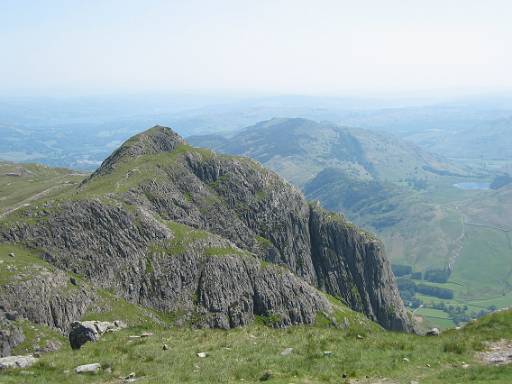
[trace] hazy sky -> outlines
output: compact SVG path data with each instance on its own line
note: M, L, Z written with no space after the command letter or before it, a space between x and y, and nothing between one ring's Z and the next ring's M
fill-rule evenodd
M46 1L0 0L0 93L71 91L78 92L153 91L211 91L309 93L379 92L430 89L500 89L512 87L512 0L362 0L304 1L228 0L138 1L79 0Z

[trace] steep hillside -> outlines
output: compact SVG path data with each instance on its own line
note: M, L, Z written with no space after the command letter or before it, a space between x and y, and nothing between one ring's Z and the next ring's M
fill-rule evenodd
M318 200L328 209L346 214L355 223L378 233L385 243L386 251L393 263L409 267L420 276L446 273L448 280L439 286L453 292L454 300L443 299L444 308L439 297L416 295L409 288L404 294L407 303L415 307L421 304L431 307L415 312L427 317L439 326L454 326L456 322L478 316L495 307L506 307L512 305L509 229L512 225L507 210L509 193L506 185L496 190L490 189L494 177L491 172L473 170L424 152L414 146L388 136L364 130L340 128L328 123L318 123L301 119L274 119L248 128L231 137L208 136L190 138L193 143L203 143L227 152L253 156L277 171L300 187L309 199ZM431 284L421 279L413 281L400 281L401 286L410 287L414 284ZM458 313L453 312L453 307L457 307Z
M390 329L409 329L408 320L380 242L371 235L355 227L339 216L307 203L301 193L274 174L249 159L217 155L207 150L192 148L170 129L157 126L128 140L105 161L99 169L80 184L47 199L38 200L10 212L0 223L0 238L4 244L16 244L24 247L56 268L56 273L67 272L84 279L95 287L106 289L131 302L175 315L180 322L187 321L197 326L229 328L247 324L259 316L269 319L276 326L314 322L320 312L331 318L335 309L319 288ZM33 316L23 301L17 300L15 288L8 298L9 306L35 320L64 329L70 324L57 325L51 310ZM78 317L87 311L88 304L84 302L73 317ZM30 294L33 300L39 300L43 289Z

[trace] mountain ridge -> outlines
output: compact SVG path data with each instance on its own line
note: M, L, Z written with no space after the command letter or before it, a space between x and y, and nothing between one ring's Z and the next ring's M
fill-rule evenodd
M217 155L210 151L191 147L170 129L157 126L129 140L110 156L96 172L77 186L54 198L16 211L3 222L0 234L1 240L43 250L41 257L57 268L83 276L99 287L111 290L129 301L167 312L186 311L185 317L197 325L226 328L247 324L257 316L271 316L276 326L314 322L318 313L329 313L333 307L316 288L323 289L387 328L409 330L410 325L381 245L375 238L345 221L341 216L330 213L306 202L299 191L254 161L244 158Z

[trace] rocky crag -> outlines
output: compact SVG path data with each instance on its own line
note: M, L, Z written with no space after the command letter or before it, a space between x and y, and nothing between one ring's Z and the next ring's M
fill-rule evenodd
M196 326L228 328L245 325L259 315L274 326L313 323L320 312L329 318L333 307L324 292L336 297L388 329L409 330L410 325L380 241L344 220L342 216L325 211L315 203L308 203L300 192L275 174L250 159L219 155L207 150L192 147L169 128L157 126L130 139L104 161L99 169L75 188L51 199L38 201L14 212L0 223L0 242L21 245L35 251L54 268L51 280L39 273L32 284L16 281L1 287L2 299L29 320L66 330L95 302L95 293L88 286L107 289L131 302L166 312L180 313L180 319ZM76 276L88 284L69 284L69 274Z

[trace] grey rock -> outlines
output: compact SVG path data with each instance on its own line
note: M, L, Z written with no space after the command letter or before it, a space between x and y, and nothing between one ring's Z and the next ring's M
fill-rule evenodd
M99 334L94 326L90 326L84 325L78 322L72 324L72 328L69 334L69 341L72 349L80 349L82 345L88 342L96 342L99 338Z
M10 253L8 254L9 256L14 258L15 257L15 253Z
M433 328L431 329L426 332L426 336L439 336L440 334L440 332L438 328Z
M19 368L25 368L29 367L35 363L38 359L31 355L26 355L24 356L12 356L4 357L0 358L0 369Z
M310 214L310 225L313 261L316 268L319 287L334 296L343 298L353 309L364 312L368 317L378 322L386 328L396 330L410 330L410 324L404 307L399 295L389 262L385 256L383 244L373 236L349 223L340 216L326 211L320 208L319 204L312 204Z
M123 329L128 327L128 326L124 321L120 320L116 320L113 322L115 327L119 329Z
M293 351L293 348L287 348L283 350L280 354L282 356L286 356L290 355Z
M113 171L123 159L132 159L144 155L150 155L165 152L172 152L178 145L186 143L178 134L164 127L158 125L133 137L109 156L103 163L99 169L91 175L91 178L107 174Z
M134 378L136 375L136 373L134 372L132 372L128 374L124 379L126 380Z
M69 339L72 349L80 349L82 345L89 341L94 342L98 340L104 333L116 331L126 327L126 324L120 321L111 322L93 321L84 321L82 322L73 322L71 326L71 330L69 334Z
M79 374L88 373L97 373L101 368L101 364L97 363L90 363L92 364L88 364L77 366L75 369L75 373Z
M2 301L9 303L10 307L18 312L18 316L25 318L35 323L42 324L58 329L64 333L68 330L72 321L82 316L95 300L95 294L93 290L87 287L70 290L68 286L69 279L66 273L57 269L51 270L42 267L27 278L2 286Z
M6 312L5 315L6 319L13 321L16 321L18 317L18 313L15 311L8 311L10 312Z
M23 342L25 338L22 329L17 325L6 319L2 319L0 322L0 357L5 357L10 355L13 348Z

